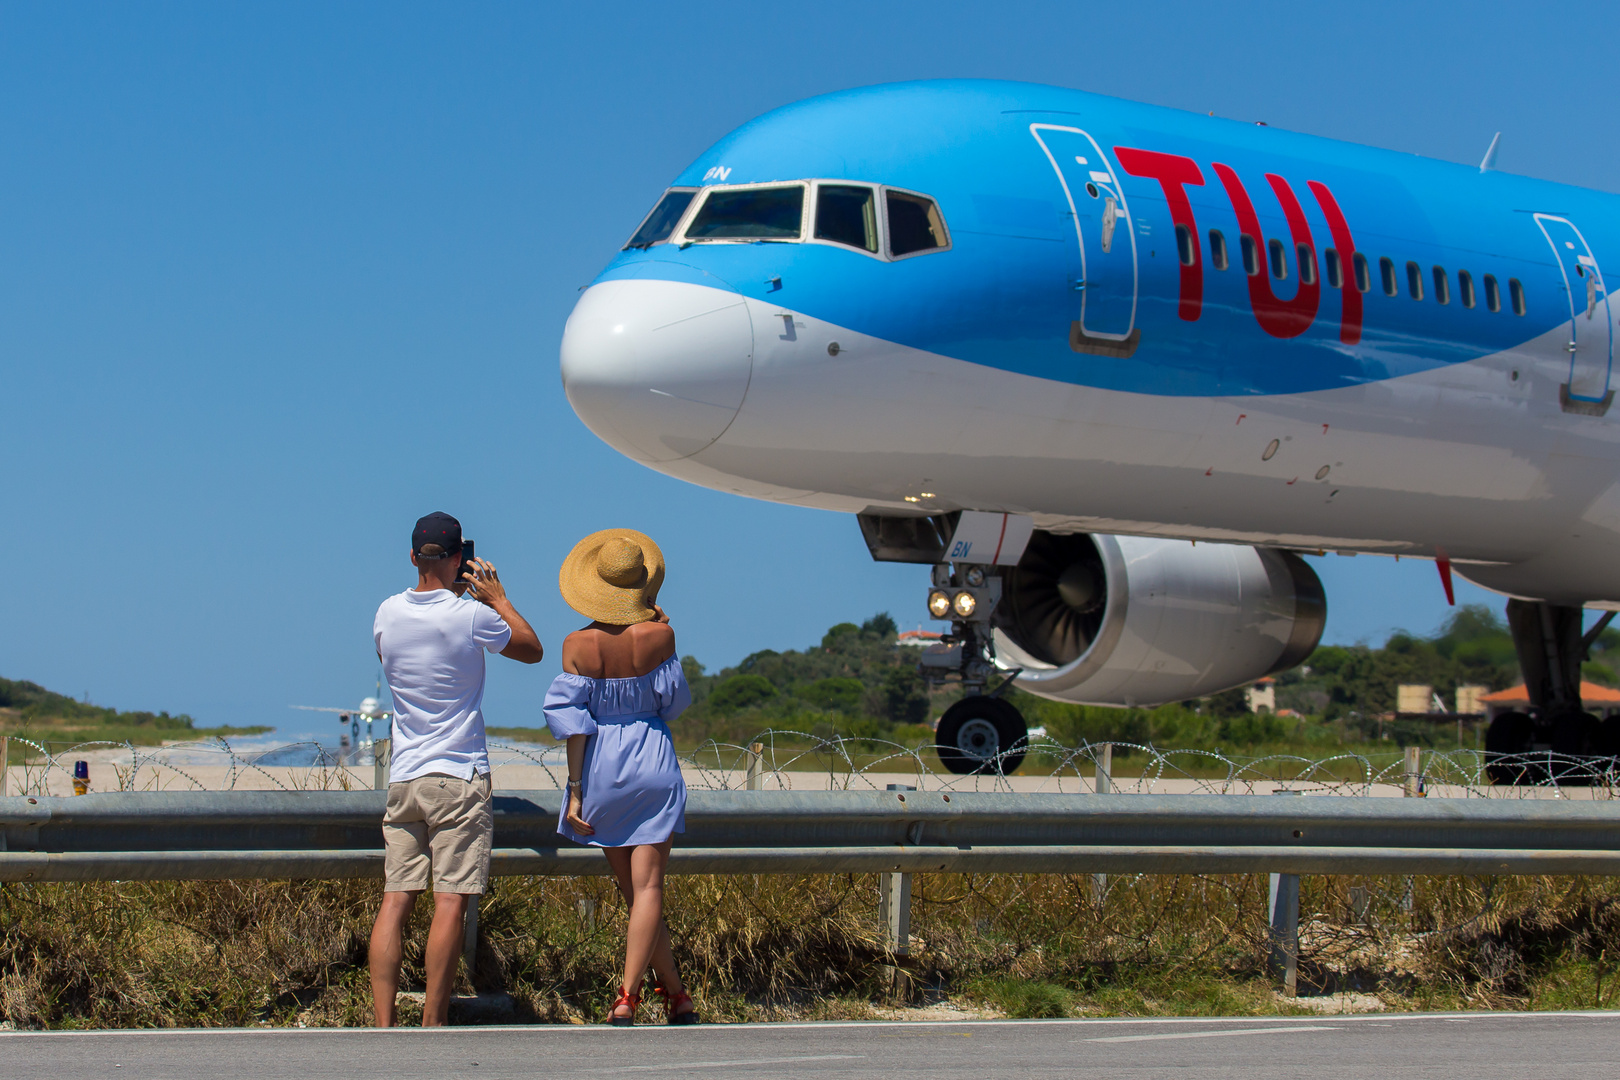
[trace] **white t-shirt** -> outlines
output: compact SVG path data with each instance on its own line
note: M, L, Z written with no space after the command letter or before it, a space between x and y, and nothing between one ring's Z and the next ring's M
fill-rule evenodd
M490 772L481 703L485 684L485 651L499 652L511 641L511 627L484 603L441 589L428 592L407 591L390 597L380 605L374 623L374 639L394 701L390 782L403 782L432 772L467 778Z

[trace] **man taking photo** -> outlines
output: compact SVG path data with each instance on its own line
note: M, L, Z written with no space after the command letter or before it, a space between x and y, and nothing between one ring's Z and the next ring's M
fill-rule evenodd
M432 884L435 906L425 954L426 986L423 1026L446 1025L468 899L487 887L493 828L490 770L481 705L485 682L485 652L495 652L528 665L541 661L544 650L533 629L511 604L492 564L477 558L464 559L460 524L454 517L436 512L420 519L413 530L411 560L419 576L417 587L385 599L374 620L374 639L394 701L389 787L383 828L385 843L385 892L370 940L369 960L376 1026L394 1026L404 927L418 895Z

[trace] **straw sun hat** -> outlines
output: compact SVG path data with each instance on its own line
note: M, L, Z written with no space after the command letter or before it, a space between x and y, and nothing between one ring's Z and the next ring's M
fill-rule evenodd
M606 529L582 539L563 561L559 577L559 587L565 601L578 612L598 622L614 625L631 625L656 618L652 608L664 578L665 568L663 556L657 545L646 534L630 529Z

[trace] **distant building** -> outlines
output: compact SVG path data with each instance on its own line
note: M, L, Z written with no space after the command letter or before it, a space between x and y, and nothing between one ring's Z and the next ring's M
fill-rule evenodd
M898 634L897 644L901 646L923 648L934 645L939 644L943 635L939 633L919 629L912 631L905 631Z
M1275 686L1275 679L1266 677L1247 688L1245 692L1247 707L1251 713L1276 713Z
M1481 700L1489 693L1489 688L1483 685L1471 684L1459 684L1455 692L1455 713L1462 715L1483 715L1486 710Z
M1396 712L1406 714L1425 714L1440 711L1432 707L1433 691L1432 686L1417 684L1399 684L1397 688L1397 701Z

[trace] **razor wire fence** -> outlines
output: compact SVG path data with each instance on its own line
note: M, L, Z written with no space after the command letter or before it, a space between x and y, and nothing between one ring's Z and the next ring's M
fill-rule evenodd
M1414 766L1405 754L1342 752L1321 757L1287 753L1246 756L1208 749L1169 749L1134 743L1086 743L1073 748L1040 738L982 763L976 773L962 774L946 769L935 745L908 746L885 740L768 729L742 745L710 740L678 756L690 790L879 790L899 782L922 790L1142 794L1268 794L1281 790L1320 795L1359 796L1417 794L1444 797L1613 798L1620 783L1620 763L1615 758L1564 755L1545 752L1505 755L1469 749L1421 751ZM0 758L0 795L62 795L75 793L75 765L84 761L90 774L81 787L88 791L227 790L354 790L374 787L381 772L373 747L336 748L311 740L276 745L234 744L226 738L151 747L104 739L67 744L12 735L9 765ZM562 788L567 775L564 745L490 740L489 749L496 787Z

